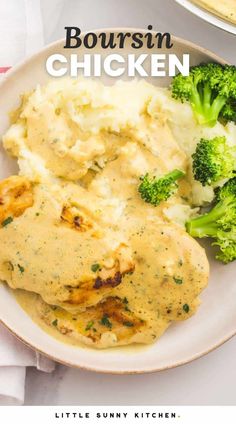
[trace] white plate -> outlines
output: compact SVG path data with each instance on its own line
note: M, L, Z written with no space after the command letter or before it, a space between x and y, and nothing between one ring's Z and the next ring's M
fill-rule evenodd
M60 362L73 366L101 372L122 373L140 373L156 371L177 366L191 361L212 350L233 336L236 332L236 292L235 263L225 266L211 259L211 276L209 286L201 296L202 304L195 316L184 322L172 325L157 343L143 348L116 348L103 351L98 351L87 348L78 348L63 343L51 337L38 327L20 307L11 293L5 286L0 286L0 319L16 336L29 345ZM49 78L45 71L45 60L52 53L59 52L70 54L71 52L63 49L63 41L59 41L47 47L40 52L9 72L6 79L0 87L0 136L4 133L9 124L8 119L8 112L18 105L20 94L35 87L37 83L45 83ZM177 54L190 53L192 65L205 61L213 60L224 61L209 52L184 40L173 38L174 46L172 52ZM9 159L4 152L0 150L0 178L6 177L17 169L15 162ZM163 78L159 79L149 78L149 82L159 85L168 84L170 80ZM129 46L125 49L118 52L126 55L133 50ZM110 83L115 80L104 76L102 78L105 83ZM125 28L113 31L135 31ZM144 48L138 53L151 53ZM94 52L104 54L98 47ZM81 48L78 53L83 54L84 52Z
M210 12L206 9L195 4L192 1L188 0L175 0L175 1L186 9L194 14L200 18L208 22L213 25L226 31L231 33L236 34L236 26L232 23L231 23L226 19L221 18L215 14Z

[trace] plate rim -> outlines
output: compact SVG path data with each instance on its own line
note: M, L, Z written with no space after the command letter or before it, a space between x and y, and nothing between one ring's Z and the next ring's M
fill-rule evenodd
M178 361L167 366L153 367L149 369L131 370L126 370L102 369L95 366L97 365L89 366L81 365L60 358L59 359L55 353L54 355L47 353L36 346L31 342L18 334L12 325L7 324L1 317L0 322L6 328L19 340L28 347L40 353L50 359L61 364L71 367L104 374L121 375L146 374L172 369L192 362L206 355L221 346L236 335L236 329L225 336L217 343L207 349L197 353L186 359ZM16 66L14 66L9 70L0 84L0 89L18 72L19 72L33 60L43 53L64 43L64 38L61 38L47 45L29 57L20 61ZM183 45L187 48L194 49L206 55L210 58L222 64L227 64L228 62L213 52L199 45L185 39L171 35L173 41ZM119 31L134 32L138 31L144 33L148 30L144 28L130 27L111 27L109 28L105 28L91 29L90 31L97 33L102 31L107 32L117 32ZM81 33L82 37L87 31ZM150 32L155 33L155 31L151 31Z
M85 370L91 372L95 372L100 374L123 375L133 375L150 374L171 369L177 368L193 362L207 355L223 345L234 337L236 336L236 330L231 333L221 340L216 344L212 346L207 350L202 351L194 355L189 359L183 360L167 366L157 367L151 369L129 370L120 370L122 371L111 369L113 370L106 369L96 368L96 366L90 366L92 367L76 364L62 359L47 353L35 346L15 332L15 330L8 325L0 318L0 323L6 328L21 342L27 347L43 355L49 359L59 364L73 368ZM51 335L48 336L52 337Z

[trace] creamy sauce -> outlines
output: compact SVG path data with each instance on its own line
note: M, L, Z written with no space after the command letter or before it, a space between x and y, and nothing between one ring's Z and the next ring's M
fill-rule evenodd
M80 348L81 349L87 349L89 348L88 344L87 347L83 342L78 340L78 338L73 338L69 335L60 333L56 327L52 325L49 325L43 320L38 312L38 308L35 308L39 301L39 296L31 292L27 292L23 290L18 289L13 291L13 294L20 305L36 324L40 326L43 330L54 338L63 343L69 344ZM137 353L144 350L148 348L148 345L142 344L135 344L135 351L132 345L127 345L119 346L119 350L122 349L127 354L132 354ZM103 350L103 354L109 353L109 356L112 352L116 353L115 347L113 347L113 350Z
M99 179L107 178L110 182L111 196L115 196L124 201L126 206L120 218L118 227L131 247L136 270L130 275L124 276L122 283L117 288L111 289L108 295L128 300L128 309L135 311L135 315L146 323L137 333L125 334L119 340L120 332L120 325L116 326L114 321L109 331L116 335L115 344L113 337L101 342L96 340L96 347L104 347L133 342L138 343L150 343L160 337L172 321L183 320L194 314L199 303L198 295L206 285L208 278L208 264L203 249L182 229L176 225L170 224L165 220L162 212L164 205L155 208L142 201L137 191L137 180L130 184L126 184L128 166L124 164L123 156L108 165L91 183L91 192L94 187L99 187ZM44 224L32 229L35 224L32 220L28 237L35 237L29 245L28 261L31 265L26 268L26 261L22 262L26 270L22 276L21 287L36 291L32 286L32 278L31 273L38 267L37 260L45 262L43 269L44 280L38 277L34 279L37 289L48 303L62 305L58 300L58 289L60 294L62 289L60 282L54 279L51 270L57 268L59 277L69 270L73 270L78 279L81 269L75 267L75 255L73 250L77 251L77 238L71 230L67 233L60 233L60 228L55 229L57 236L68 246L65 253L55 255L55 249L59 249L58 244L51 246L50 240L56 236L47 219ZM89 342L89 335L86 326L92 319L97 332L102 315L91 314L88 310L83 314L71 314L59 308L52 310L44 303L37 299L38 306L35 310L49 326L57 319L57 325L65 333L66 339L79 342ZM40 226L44 228L41 241L47 237L48 250L43 249L43 256L32 255L31 246L38 242L38 235ZM92 261L91 251L86 253L85 239L80 247L85 257L84 272L89 270L92 262L102 261L96 255ZM34 301L25 291L21 296L21 305L23 298L24 308L29 302L28 310ZM25 236L24 225L28 227L29 217L25 213L18 222ZM181 191L187 196L189 187L184 184ZM49 205L46 209L46 216L53 212ZM126 173L119 171L123 163L126 169ZM29 210L34 216L37 205ZM12 250L11 245L6 253L6 258ZM48 279L51 284L47 293ZM103 222L103 228L110 231ZM99 327L100 334L105 331ZM23 248L25 256L28 250ZM14 264L16 259L11 259ZM96 302L101 298L96 297ZM54 335L56 330L53 328Z
M5 148L19 159L22 173L33 181L33 203L0 230L0 278L16 291L16 297L25 310L49 333L73 344L86 344L93 347L100 348L137 343L149 344L158 339L173 321L185 320L194 314L199 304L199 295L208 282L209 266L204 250L178 225L167 214L173 207L191 213L192 188L188 178L189 159L174 138L164 115L156 109L151 110L150 102L158 93L154 87L144 83L124 83L107 89L95 83L77 83L65 82L65 92L56 84L40 89L27 98L17 115L16 121L4 137ZM160 176L176 168L186 171L186 177L181 180L175 194L156 208L144 202L137 191L141 176L147 172ZM14 216L14 201L12 209Z
M0 242L1 252L0 278L7 281L11 288L23 288L40 294L47 303L60 305L69 310L82 309L97 303L110 290L109 286L102 287L98 290L93 290L95 276L109 274L113 269L119 259L116 271L124 272L131 262L132 267L131 253L124 246L125 241L121 234L116 232L110 227L103 228L96 221L96 209L92 217L89 201L96 203L96 197L91 197L81 188L73 186L74 196L76 193L78 210L76 210L77 217L83 208L79 198L83 196L83 202L86 202L86 208L90 210L89 221L92 225L85 231L78 231L74 228L69 226L61 219L61 215L64 203L69 203L65 195L63 199L63 188L53 190L51 186L45 185L35 186L34 193L35 202L33 206L29 208L20 216L14 219L14 221L2 229ZM97 263L101 266L101 272L94 273L91 266ZM69 187L67 187L67 197L69 192Z

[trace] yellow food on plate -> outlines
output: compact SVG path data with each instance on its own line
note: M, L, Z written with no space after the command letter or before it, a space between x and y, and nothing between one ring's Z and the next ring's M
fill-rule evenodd
M18 176L12 176L0 182L0 224L4 226L7 222L7 220L12 219L12 217L17 217L23 214L25 210L33 205L33 191L32 184L27 178Z
M177 103L165 88L159 88L143 81L119 82L111 86L87 79L61 79L38 87L30 93L24 94L21 105L12 115L12 124L3 137L3 145L7 152L18 160L20 175L10 177L0 183L0 279L13 290L21 304L37 323L56 337L73 344L84 344L96 348L106 348L137 343L148 344L158 339L173 321L184 321L195 313L200 303L199 296L208 283L209 266L205 251L184 229L185 221L198 213L198 207L212 200L213 190L194 181L191 169L191 157L199 138L227 134L229 141L234 138L234 128L229 124L224 126L219 123L212 129L196 124L190 105ZM174 170L180 170L182 175L171 196L155 206L142 200L138 190L140 178L147 174L161 177Z
M131 273L127 273L124 277L121 284L114 287L107 298L82 312L73 314L64 308L48 304L38 297L32 297L24 293L24 297L37 311L37 317L53 329L64 335L67 341L75 343L80 342L96 348L101 348L138 343L148 344L159 338L168 327L172 321L182 321L193 315L199 305L198 295L204 289L208 282L209 266L204 250L182 229L172 224L140 223L139 227L135 225L130 233L130 245L134 254L135 270ZM29 310L35 317L35 311Z
M236 1L234 0L193 0L193 2L215 14L216 14L222 18L231 22L236 25Z
M131 251L122 235L111 228L101 227L89 207L89 202L96 202L96 197L88 196L84 189L76 187L77 203L73 206L73 198L63 197L63 188L53 190L52 186L36 184L33 189L33 204L17 217L13 216L9 207L8 218L1 222L2 226L0 242L1 259L0 268L0 279L7 282L11 288L19 288L39 293L48 304L59 305L69 310L82 310L86 307L90 306L107 297L112 288L120 284L125 273L132 272L134 265ZM9 177L2 186L11 186L15 183L17 188L25 182L21 177ZM0 185L0 195L3 204L0 208L4 208L5 198ZM18 203L23 196L22 203L24 202L25 193L22 188L22 195L18 194ZM83 198L81 204L79 198Z

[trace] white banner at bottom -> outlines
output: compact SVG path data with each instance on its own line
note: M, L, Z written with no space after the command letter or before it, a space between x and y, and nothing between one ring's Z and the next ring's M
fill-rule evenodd
M188 424L198 424L205 422L217 424L219 423L236 424L236 406L154 406L18 406L2 406L0 409L0 423L3 424L24 422L24 424L106 424L139 424L165 423Z

